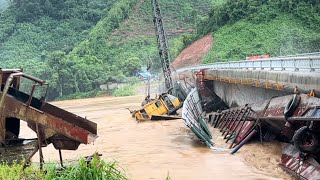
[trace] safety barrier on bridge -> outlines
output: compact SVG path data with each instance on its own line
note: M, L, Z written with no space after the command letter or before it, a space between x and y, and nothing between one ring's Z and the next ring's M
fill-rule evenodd
M239 69L262 70L285 71L294 71L315 72L320 72L320 56L303 56L299 57L293 57L275 58L256 60L251 61L249 60L238 61L222 62L215 63L209 64L203 64L196 66L190 67L186 67L178 69L177 72L182 72L188 70L211 69Z

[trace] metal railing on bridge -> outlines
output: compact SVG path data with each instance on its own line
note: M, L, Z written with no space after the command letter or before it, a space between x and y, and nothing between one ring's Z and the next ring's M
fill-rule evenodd
M258 70L262 70L285 71L289 71L320 72L320 55L318 56L306 56L286 57L282 57L265 59L253 60L234 61L226 62L220 62L209 64L202 64L197 66L187 67L177 69L177 72L180 72L188 70L211 69L239 69Z

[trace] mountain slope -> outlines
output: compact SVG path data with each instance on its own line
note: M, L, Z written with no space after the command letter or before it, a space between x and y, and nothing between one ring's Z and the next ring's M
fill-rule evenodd
M33 0L27 1L13 0L10 8L0 13L0 38L0 54L2 67L11 68L21 67L28 73L46 79L50 84L49 98L54 99L58 97L81 92L96 91L100 85L112 81L124 81L135 74L143 66L145 61L151 59L154 63L154 69L159 71L160 67L157 46L153 28L151 1L137 0L95 0L91 1L83 0L76 1L72 0L61 1L53 0ZM172 56L176 56L183 46L183 41L187 39L184 33L190 33L194 27L197 20L206 17L212 0L189 0L185 1L179 0L175 1L159 0L161 6L170 40Z
M286 0L280 1L270 0L262 1L254 0L250 1L244 0L239 0L235 1L229 0L225 0L215 4L211 10L209 18L198 25L198 35L192 38L194 39L210 32L214 35L215 45L205 59L204 62L208 63L220 61L226 61L244 59L248 56L255 55L268 54L275 56L320 51L320 20L320 5L318 0Z
M182 51L178 56L173 62L172 64L175 69L182 68L180 67L192 66L200 64L205 55L209 52L213 45L213 38L211 34L209 34L196 41Z

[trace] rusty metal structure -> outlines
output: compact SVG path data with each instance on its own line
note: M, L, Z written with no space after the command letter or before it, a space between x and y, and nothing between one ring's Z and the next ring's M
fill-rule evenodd
M37 98L34 95L37 87L42 87L47 89L48 84L43 80L31 76L23 73L21 69L0 69L0 83L1 87L0 96L0 144L6 149L13 142L20 142L24 139L19 138L20 128L20 121L22 120L27 122L29 128L30 128L37 134L37 138L34 141L33 151L27 156L27 161L30 161L31 157L39 150L40 161L41 165L44 162L43 159L42 147L46 147L47 145L52 143L55 149L59 150L60 159L62 165L62 159L61 150L76 150L80 144L88 144L93 142L97 137L97 124L71 113L50 104L45 101L47 90L45 92L44 96ZM24 78L32 82L30 93L20 91L21 81Z
M184 81L188 80L189 83L196 85L200 96L199 98L204 112L197 116L191 118L200 131L206 132L200 125L199 118L206 117L202 123L211 125L212 127L220 129L221 134L232 150L231 154L235 153L245 144L250 141L256 140L261 141L279 141L285 144L282 150L282 156L279 166L294 176L298 179L319 179L320 175L320 106L319 85L318 81L319 77L319 62L320 57L318 56L284 57L274 58L255 61L245 61L218 63L178 69L179 76L182 76ZM226 94L225 90L228 86L237 88L240 86L261 89L265 89L279 92L278 95L271 96L257 102L248 102L244 103L240 106L226 101ZM201 141L210 142L210 138L205 138L205 136L200 136L194 131L197 136ZM192 114L192 108L190 107L184 114ZM206 143L211 149L213 144ZM222 90L217 90L216 86L220 86ZM237 99L236 94L231 98ZM206 112L207 116L202 115Z
M209 116L208 123L214 127L219 129L227 143L231 143L229 148L234 148L231 154L235 153L249 140L255 138L262 141L276 140L287 144L283 149L280 166L291 174L300 179L318 179L320 174L320 99L306 94L292 95L277 97L261 102L249 104L243 107L237 107L214 113Z

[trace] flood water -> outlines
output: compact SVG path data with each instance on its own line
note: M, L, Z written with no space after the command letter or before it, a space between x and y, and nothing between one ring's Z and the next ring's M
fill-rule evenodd
M62 151L64 160L71 161L84 156L91 155L96 151L103 154L102 158L108 161L112 160L116 160L125 171L129 179L139 180L150 179L165 179L169 175L171 179L193 180L232 179L276 179L273 174L266 173L258 170L252 166L246 164L241 156L231 156L228 151L219 152L210 150L202 143L197 139L191 131L187 129L182 120L163 121L155 122L143 122L137 123L131 116L126 108L139 108L143 96L135 96L133 97L124 97L116 98L106 97L90 99L55 102L55 105L95 122L98 124L98 138L93 145L81 145L77 151ZM51 145L43 149L46 162L59 160L58 152ZM21 137L31 137L35 134L28 129L23 122L24 126L21 131ZM38 153L33 157L33 161L38 161Z

